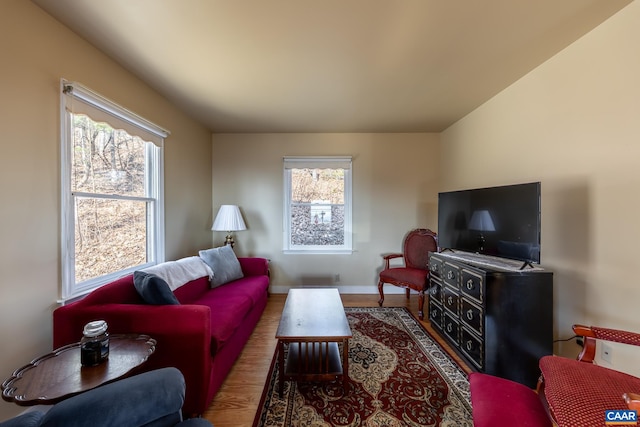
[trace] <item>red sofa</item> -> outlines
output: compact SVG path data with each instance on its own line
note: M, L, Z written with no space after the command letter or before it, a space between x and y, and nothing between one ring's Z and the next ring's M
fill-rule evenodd
M182 371L186 384L186 394L183 409L185 416L200 415L206 410L244 346L261 316L267 303L269 280L268 261L263 258L238 258L245 277L211 289L208 276L193 280L173 291L181 305L146 305L134 287L133 274L123 277L99 288L80 300L58 308L53 313L53 348L80 341L83 327L89 321L102 319L107 322L110 333L134 333L147 334L157 340L156 351L141 368L146 371L173 366Z

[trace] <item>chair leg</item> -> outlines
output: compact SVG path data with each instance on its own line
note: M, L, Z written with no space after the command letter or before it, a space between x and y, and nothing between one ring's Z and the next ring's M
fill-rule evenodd
M424 291L419 291L418 298L418 314L419 320L424 320L424 313L423 309L424 305Z
M384 301L383 286L383 282L381 281L379 281L378 285L378 289L380 297L379 301L378 302L379 306L383 306L382 305Z

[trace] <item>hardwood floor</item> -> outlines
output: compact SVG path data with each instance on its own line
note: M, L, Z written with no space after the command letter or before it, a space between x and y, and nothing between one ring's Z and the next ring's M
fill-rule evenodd
M277 344L275 335L286 298L286 294L271 294L261 319L240 356L208 409L202 416L218 427L228 427L251 426L260 401L266 378ZM341 295L344 307L377 307L378 295L371 294L363 295ZM417 295L412 294L409 300L403 295L385 295L385 301L384 306L405 306L417 317ZM422 323L429 332L433 332L428 322L423 321ZM443 341L438 340L443 347L450 349ZM461 366L467 367L460 359L456 357ZM438 334L432 333L436 338Z

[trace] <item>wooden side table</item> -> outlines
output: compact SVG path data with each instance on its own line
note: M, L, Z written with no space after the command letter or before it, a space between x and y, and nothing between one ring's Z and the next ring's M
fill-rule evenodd
M37 358L27 365L17 370L7 379L1 385L3 399L24 406L44 404L54 404L70 397L92 389L104 384L129 376L133 370L145 362L151 354L155 352L156 341L147 335L111 335L109 357L105 362L93 367L85 367L80 364L80 343L70 344L57 349L46 355Z

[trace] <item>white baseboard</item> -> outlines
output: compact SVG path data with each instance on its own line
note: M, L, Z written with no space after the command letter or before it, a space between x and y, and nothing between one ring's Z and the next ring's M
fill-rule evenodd
M378 290L377 285L366 285L358 286L354 285L334 286L275 286L271 285L268 291L273 294L287 294L290 288L303 288L326 287L337 288L340 294L351 294L378 295ZM405 294L405 289L390 285L386 285L384 288L384 295L399 294Z

